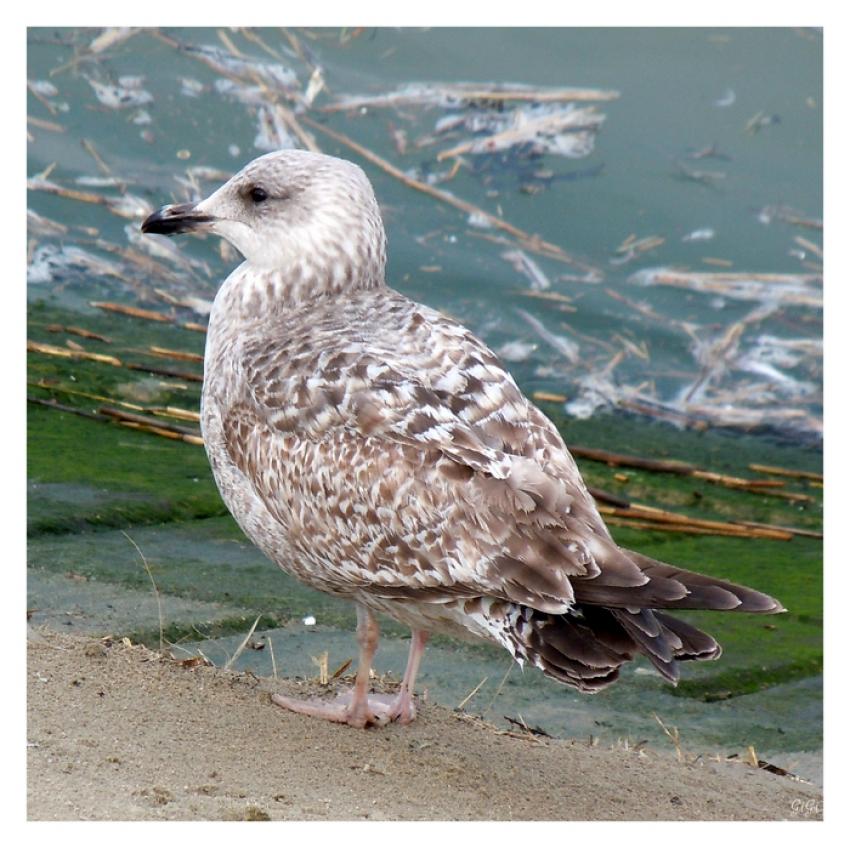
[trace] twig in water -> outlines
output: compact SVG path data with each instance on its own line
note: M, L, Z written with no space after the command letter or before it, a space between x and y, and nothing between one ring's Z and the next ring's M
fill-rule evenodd
M813 538L823 538L823 532L804 528L792 527L781 525L768 524L757 522L740 520L736 520L732 523L748 527L761 528L770 530L783 531L794 535L805 536Z
M483 217L494 227L509 233L520 241L526 249L536 252L547 251L547 255L551 255L587 271L598 270L574 258L561 248L544 241L537 236L526 232L499 217L455 196L407 175L402 171L358 142L304 115L300 118L302 122L348 147L409 187L414 188L462 211L468 215L473 214Z
M93 307L134 317L165 323L174 323L172 318L159 312L126 305L118 303L94 301L88 304Z
M139 412L145 412L145 407L139 405L109 397L72 389L59 385L53 385L46 383L43 379L36 382L28 381L27 385L39 388L50 392L83 397L127 408ZM99 421L102 416L98 416Z
M558 403L563 403L567 401L567 395L539 390L538 391L534 391L532 396L534 400L539 401Z
M505 87L480 85L475 83L458 83L438 85L416 85L373 96L343 96L337 101L323 107L320 111L327 112L350 111L366 107L374 108L408 106L427 106L450 101L465 105L480 103L497 104L516 102L529 102L533 103L607 101L619 98L618 91L581 88L535 89L528 87Z
M216 32L219 38L230 53L237 58L245 58L245 56L235 45L224 30L220 29Z
M111 343L113 339L88 330L87 329L74 326L64 326L57 324L48 324L45 328L48 332L55 333L67 333L89 339L100 341L106 343Z
M63 348L53 345L27 340L27 351L56 357L76 359L82 359L104 363L117 367L121 367L122 363L118 358L110 355L90 352L80 347L80 349Z
M58 123L28 115L27 120L28 123L39 128L55 132L65 132L65 127L64 127Z
M121 421L168 431L180 436L189 436L199 444L203 444L200 432L193 428L159 421L148 416L127 412L107 406L102 406L97 409L99 414L106 415Z
M759 473L796 478L800 478L823 482L823 474L816 472L788 469L780 467L751 463L748 468L754 472Z
M203 355L192 352L183 351L151 345L149 348L149 353L166 358L202 363L204 358Z
M167 368L163 368L137 363L127 363L125 367L132 370L146 372L156 375L176 378L184 381L200 383L204 381L202 375L177 369Z
M280 54L262 40L262 38L250 28L246 27L242 27L239 31L248 40L257 45L269 55L279 61L282 58Z

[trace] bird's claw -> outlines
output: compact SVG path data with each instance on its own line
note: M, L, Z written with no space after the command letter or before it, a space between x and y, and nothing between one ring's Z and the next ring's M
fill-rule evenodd
M416 712L413 698L404 690L395 696L372 694L357 703L350 692L339 695L332 701L313 699L301 699L275 694L271 696L272 701L279 706L294 712L360 728L372 726L383 726L393 721L397 721L401 724L408 724L415 718Z

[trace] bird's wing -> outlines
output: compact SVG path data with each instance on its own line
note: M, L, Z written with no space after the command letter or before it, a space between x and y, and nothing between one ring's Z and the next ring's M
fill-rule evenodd
M387 333L378 316L352 340L331 320L323 330L321 321L297 330L304 337L288 338L286 347L245 341L238 356L245 390L225 411L224 430L231 455L270 510L303 545L304 555L323 547L339 578L369 591L400 597L407 593L489 594L552 612L563 612L575 599L571 579L597 579L604 563L608 580L619 586L639 586L648 579L612 542L555 428L526 400L494 354L464 327L432 311L412 304Z

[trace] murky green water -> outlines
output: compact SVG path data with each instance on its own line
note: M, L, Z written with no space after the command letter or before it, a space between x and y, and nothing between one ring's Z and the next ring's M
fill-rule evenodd
M822 428L821 297L822 39L812 30L506 30L224 31L192 29L140 32L97 53L99 30L38 29L28 32L29 136L29 241L29 338L173 367L144 354L148 344L201 352L201 334L97 311L91 300L114 300L196 322L204 316L167 299L211 299L218 283L238 260L213 241L140 239L137 226L146 212L166 201L204 195L234 170L295 132L273 105L283 103L325 152L350 157L365 167L382 203L390 244L389 277L395 288L457 316L502 353L524 389L566 395L568 438L615 450L666 454L742 475L753 460L816 469ZM125 527L159 563L163 594L176 604L167 621L237 630L264 611L288 626L274 638L294 661L283 673L309 673L309 652L320 647L346 659L348 612L321 606L321 632L301 633L295 625L317 606L250 550L234 553L239 531L221 513L201 449L34 407L30 415L30 528L31 600L53 624L67 620L84 629L152 633L153 610L138 600L150 584L127 541L110 528ZM722 668L785 667L771 688L714 703L674 696L652 677L631 673L626 684L589 703L532 675L513 675L492 712L517 714L560 733L659 737L652 710L681 723L701 745L758 743L765 750L817 749L820 730L819 679L802 671L820 652L820 545L813 540L776 543L661 538L623 529L617 539L660 557L700 567L709 560L782 596L801 598L798 617L774 632L717 622L730 647ZM103 365L32 354L28 379L53 381L53 389L31 388L31 394L92 410L98 402L58 393L55 387L195 409L198 389ZM454 704L485 675L484 707L505 669L501 657L438 644L423 672L435 698ZM707 516L818 525L819 503L799 508L744 494L725 502L712 489L679 487L676 498ZM527 84L535 89L589 88L618 95L572 105L449 99L438 88L459 82ZM587 107L604 119L589 130L551 133L498 152L438 159L439 153L536 120L545 124ZM550 252L410 187L313 125L312 120L359 143L413 179L429 184L561 249ZM674 489L633 475L627 484L613 479L614 469L582 463L597 485L619 491L660 504ZM345 96L374 97L400 90L407 97L393 106L375 104L327 112ZM109 344L47 330L50 324L85 327L113 339ZM398 671L404 644L391 627L386 666ZM685 284L659 285L658 267L691 275ZM411 98L416 83L432 83L427 104ZM654 417L712 429L674 431ZM217 568L241 575L216 586ZM121 598L108 610L106 584ZM638 407L651 417L625 418Z
M820 232L788 221L821 218L821 37L809 30L376 30L340 37L338 30L296 34L303 60L278 30L256 32L273 56L238 32L223 36L241 56L234 58L216 30L169 30L168 44L144 32L91 58L85 49L97 32L35 30L30 32L29 79L52 85L40 102L30 95L31 114L62 126L58 133L30 124L30 176L55 163L49 179L71 189L108 169L120 182L117 187L87 189L114 198L123 190L149 204L209 191L218 181L197 168L230 173L258 154L293 138L269 110L274 98L354 139L411 175L440 187L579 257L581 268L527 251L551 290L572 299L567 311L524 295L534 284L502 256L513 247L486 240L503 232L470 226L464 214L423 196L317 130L311 130L322 150L355 158L365 165L384 207L390 239L389 279L405 292L458 315L497 348L514 341L537 346L507 350L526 386L570 394L575 415L629 399L631 389L646 399L715 423L739 421L818 438L821 406L819 282L802 282L805 305L780 281L731 288L721 280L709 293L635 283L647 269L662 267L714 273L817 275ZM546 109L525 104L411 104L322 112L345 95L380 95L414 83L461 81L600 89L618 97L589 104L604 120L578 158L533 152L529 143L493 155L467 154L451 180L453 159L438 161L439 153L490 131L498 119L512 126L540 119ZM32 296L54 293L60 276L70 298L102 289L155 300L154 285L209 297L234 260L221 261L214 243L180 247L207 263L206 269L170 267L176 278L157 281L134 262L107 254L123 281L86 270L72 286L73 257L44 255L48 245L77 246L105 256L78 227L97 227L97 238L125 247L140 216L121 217L100 206L33 192L31 209L77 227L58 239L39 235ZM578 347L579 364L570 364L517 310L524 310ZM316 66L326 84L309 109L298 103ZM729 329L744 319L743 334L732 346L720 343ZM91 142L107 168L101 168L81 141ZM605 377L598 376L621 350L625 355ZM659 244L645 251L622 246L631 235L633 245ZM50 274L49 259L72 264ZM442 126L463 120L469 125L437 133ZM643 313L616 295L650 306ZM135 249L152 251L149 239Z

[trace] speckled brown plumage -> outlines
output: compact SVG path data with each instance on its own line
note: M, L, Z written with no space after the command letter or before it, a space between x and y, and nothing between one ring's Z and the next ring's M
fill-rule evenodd
M167 207L145 224L150 232L203 227L230 239L247 259L221 286L211 314L205 362L202 422L207 451L223 499L247 535L279 566L317 589L351 599L367 610L386 613L420 633L435 630L499 642L516 657L581 690L594 691L613 681L622 663L642 653L671 681L677 678L676 660L715 658L721 650L713 638L657 610L688 607L776 612L779 603L755 591L677 569L616 546L556 428L521 392L493 352L462 325L384 285L384 235L375 198L363 172L349 162L290 150L258 159L206 200L193 207ZM266 197L259 203L250 198L258 185Z

